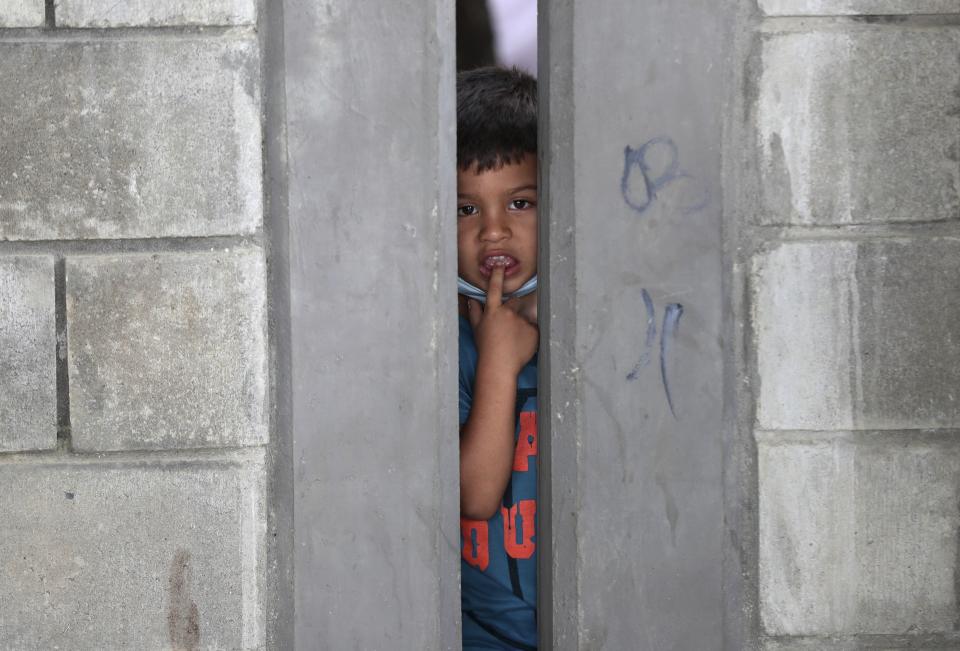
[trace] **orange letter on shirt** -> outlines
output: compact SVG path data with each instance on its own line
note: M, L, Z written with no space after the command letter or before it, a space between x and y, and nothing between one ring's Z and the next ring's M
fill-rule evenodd
M529 456L537 456L537 425L536 412L520 412L520 430L515 451L515 457L513 467L513 471L527 471L529 468Z
M461 518L461 530L463 541L462 556L465 561L483 571L489 566L488 529L487 521L471 520Z
M504 545L508 555L513 558L520 559L527 559L531 557L536 549L533 540L535 533L536 500L522 500L509 509L501 507L504 530ZM517 528L518 515L520 522L521 539L518 543Z

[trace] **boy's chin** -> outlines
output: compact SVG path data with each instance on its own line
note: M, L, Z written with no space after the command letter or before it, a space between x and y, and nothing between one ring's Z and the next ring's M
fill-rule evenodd
M511 282L505 285L504 291L507 295L515 292L522 288L522 287L534 277L531 275L526 277L515 279L511 279Z
M516 292L526 284L535 275L533 274L523 276L519 276L505 279L504 288L504 294L510 294ZM489 284L489 280L485 278L487 286ZM488 287L483 290L488 292Z

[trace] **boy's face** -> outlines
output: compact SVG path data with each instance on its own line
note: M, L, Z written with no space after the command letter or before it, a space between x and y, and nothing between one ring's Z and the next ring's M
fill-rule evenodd
M537 161L535 155L527 154L520 162L477 173L475 165L466 170L458 169L458 275L486 292L493 267L499 265L505 265L503 290L505 294L514 292L537 272Z

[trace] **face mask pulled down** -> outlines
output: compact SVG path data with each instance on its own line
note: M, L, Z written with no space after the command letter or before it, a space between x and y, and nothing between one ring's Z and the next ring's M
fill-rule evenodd
M461 277L458 277L458 293L465 296L476 300L482 303L486 304L486 292L465 280ZM512 293L503 295L503 300L507 300L511 298L519 298L530 294L537 289L537 276L535 275Z

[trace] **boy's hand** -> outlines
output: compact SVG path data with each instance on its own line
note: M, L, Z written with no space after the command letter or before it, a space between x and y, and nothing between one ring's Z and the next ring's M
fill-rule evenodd
M537 350L539 334L536 326L518 312L520 304L515 300L502 301L504 267L497 267L493 269L487 292L487 299L485 308L476 300L468 299L468 316L474 332L479 356L486 364L496 365L503 364L505 369L516 375L533 356Z

